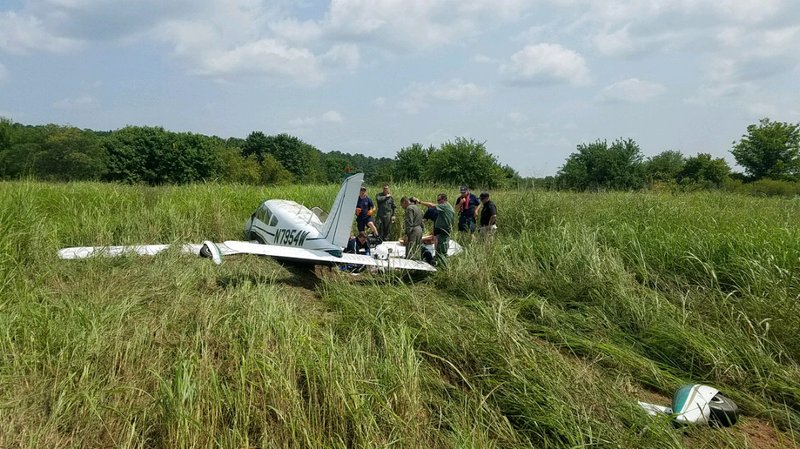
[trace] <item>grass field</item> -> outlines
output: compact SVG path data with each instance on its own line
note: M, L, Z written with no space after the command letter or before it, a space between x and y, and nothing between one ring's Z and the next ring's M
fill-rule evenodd
M615 447L638 448L718 447L800 447L800 201L704 192L690 194L624 193L583 194L524 191L494 192L501 230L491 247L457 238L467 249L446 269L416 283L334 273L305 274L256 257L229 258L223 265L171 252L154 257L58 261L58 247L240 239L244 220L263 198L282 197L328 208L338 186L294 186L274 188L210 185L154 188L95 184L0 183L0 447L409 447ZM676 387L689 382L711 383L739 404L745 416L734 428L674 428L668 420L648 417L637 408L638 399L667 404ZM400 185L394 192L434 199L435 189Z

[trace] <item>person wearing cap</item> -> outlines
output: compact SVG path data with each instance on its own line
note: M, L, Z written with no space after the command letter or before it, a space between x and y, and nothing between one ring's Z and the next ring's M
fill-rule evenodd
M449 246L449 241L452 230L455 212L453 207L449 204L446 193L440 193L437 197L437 203L421 201L418 203L437 210L437 215L434 224L435 250L435 260L437 266L446 266L448 257L447 253Z
M490 196L488 192L482 192L479 197L481 204L479 211L480 212L479 231L479 236L482 240L491 241L497 227L496 224L497 212L496 205L490 200Z
M376 197L378 207L377 212L377 220L376 218L378 232L381 240L388 240L391 232L391 224L393 223L396 210L396 207L391 193L389 189L389 183L383 185L383 190Z
M419 260L421 256L422 222L422 213L416 203L413 203L405 196L400 199L401 206L404 210L404 223L406 258L409 259Z
M367 188L362 186L357 201L355 213L356 217L357 230L362 233L368 226L374 236L378 236L378 233L372 218L375 207L373 201L367 195Z
M462 232L468 232L473 233L475 230L475 224L477 216L477 208L480 204L480 202L476 196L470 192L468 186L462 185L460 188L460 195L456 202L455 210L459 212L458 230Z

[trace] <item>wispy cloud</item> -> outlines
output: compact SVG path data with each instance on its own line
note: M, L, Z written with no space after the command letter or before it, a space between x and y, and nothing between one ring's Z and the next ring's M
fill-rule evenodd
M640 80L636 78L632 78L618 81L604 88L599 96L600 100L606 102L641 103L646 102L655 98L665 92L665 87L659 83Z
M68 98L62 99L53 103L52 105L53 109L70 110L89 109L99 107L99 101L91 95L82 95L74 98Z
M399 107L406 112L410 114L415 114L428 107L434 102L460 102L475 99L486 95L487 90L473 83L463 81L460 79L456 78L443 82L421 83L415 83L406 88L402 94L402 98L399 103Z
M339 111L331 110L323 113L317 116L313 116L299 117L289 120L288 125L293 128L308 128L317 126L321 124L341 124L345 121L343 116Z

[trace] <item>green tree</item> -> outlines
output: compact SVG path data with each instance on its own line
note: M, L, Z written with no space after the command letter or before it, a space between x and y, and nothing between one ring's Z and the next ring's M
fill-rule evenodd
M104 146L108 154L108 170L105 180L135 183L143 182L152 185L175 183L185 183L213 179L218 177L221 164L216 146L222 143L210 137L189 133L174 133L166 131L160 127L136 127L130 126L114 132L104 140Z
M284 133L267 137L267 152L273 156L293 175L295 179L301 182L314 182L321 181L323 172L319 152L316 148L296 137Z
M232 182L247 184L261 184L261 166L254 154L248 157L243 157L242 153L240 148L233 146L223 146L219 151L219 157L220 165L219 169L220 177L220 181L227 182Z
M622 190L637 189L643 187L645 182L644 173L643 156L639 147L632 139L623 140L618 138L610 147L606 140L601 140L588 144L581 144L577 146L577 152L571 154L558 173L559 182L563 187L580 190L595 189L611 189Z
M6 151L10 150L11 146L11 135L13 126L13 122L11 120L4 117L0 117L0 153Z
M36 161L44 151L44 145L47 138L58 127L54 125L35 126L23 125L15 123L8 123L6 129L8 133L8 145L6 150L0 153L0 174L4 178L15 178L29 176L36 176Z
M394 181L405 181L418 182L423 180L424 172L427 165L430 154L436 150L433 146L425 148L419 143L415 143L410 146L403 148L396 153L395 160L395 170Z
M279 185L292 183L294 179L293 174L284 167L275 157L270 154L266 154L261 163L261 174L260 183L267 185Z
M34 174L39 179L64 181L83 180L98 180L106 173L106 153L99 139L91 132L69 127L54 127L46 138L34 161Z
M731 169L727 163L723 158L714 159L710 154L704 153L700 153L696 156L687 158L684 167L676 178L682 183L692 182L701 184L708 183L718 187L730 174Z
M644 169L647 177L650 182L657 181L672 181L676 180L678 175L683 169L687 160L680 151L668 150L651 157L644 163Z
M424 170L424 175L427 180L455 184L466 184L472 187L494 188L502 184L506 177L506 173L497 161L496 157L487 151L484 143L469 139L458 137L453 141L444 142L439 149L430 153L427 165Z
M787 179L796 178L800 173L800 124L791 124L783 122L772 122L768 118L760 119L759 125L754 124L747 126L747 134L743 135L739 142L733 142L734 146L731 152L739 165L745 168L746 173L755 180L763 178L780 179Z
M11 120L4 117L0 117L0 179L4 179L10 175L7 173L10 161L9 158L12 149L11 138L13 127L13 123Z
M346 171L350 166L350 162L347 156L343 153L337 151L333 151L323 155L323 163L325 174L325 181L332 183L337 183L342 181L346 173Z
M512 167L508 165L504 165L500 168L503 176L501 184L503 186L508 186L517 185L524 180L523 179L516 170Z
M377 167L373 179L380 183L387 182L395 182L397 178L396 175L396 165L394 160L389 159L388 162L383 160Z

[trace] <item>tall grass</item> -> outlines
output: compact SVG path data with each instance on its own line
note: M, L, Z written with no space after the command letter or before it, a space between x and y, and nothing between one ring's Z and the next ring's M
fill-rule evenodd
M161 188L19 182L0 184L0 447L613 447L754 446L746 427L755 423L775 429L772 444L796 448L800 421L800 317L798 313L800 246L799 203L785 199L745 197L719 193L667 194L583 194L518 191L492 192L500 213L501 231L491 246L460 236L467 250L445 269L419 282L325 272L310 275L250 256L230 259L220 266L172 252L153 257L58 261L55 251L62 246L177 242L240 239L244 220L262 199L278 196L328 208L337 186L290 186L270 189L241 186L199 185ZM687 382L711 383L739 403L746 415L738 429L675 429L667 420L648 417L635 405L639 398L667 402L675 388ZM438 188L401 185L394 192L433 199Z

